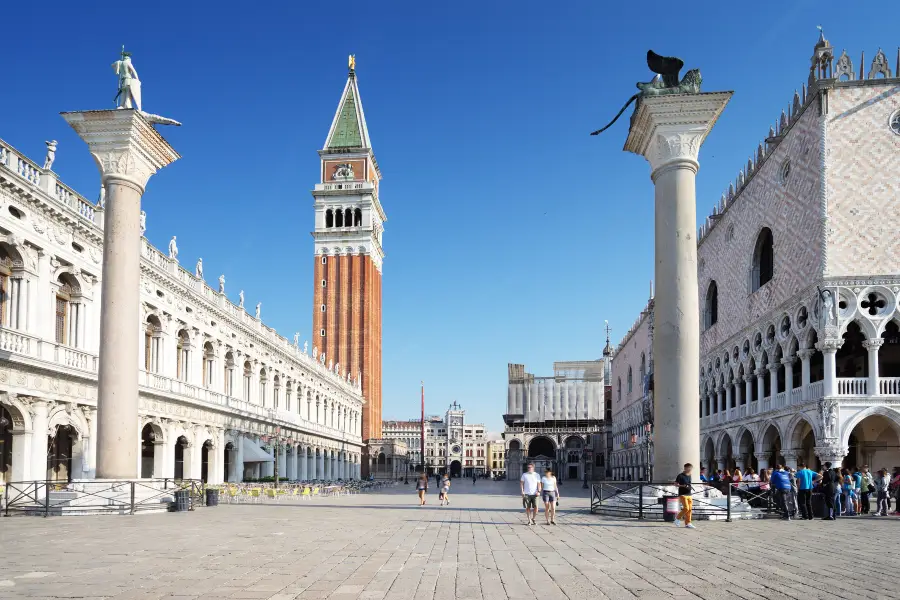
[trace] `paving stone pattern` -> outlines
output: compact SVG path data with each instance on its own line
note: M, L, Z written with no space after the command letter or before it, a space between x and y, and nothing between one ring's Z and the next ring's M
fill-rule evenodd
M371 600L531 599L544 600L696 598L711 599L849 599L897 597L896 569L900 546L900 520L891 517L788 523L775 520L731 523L699 523L695 531L657 522L641 523L589 515L581 486L564 486L558 527L525 527L516 483L458 482L454 487L453 506L439 509L433 492L426 507L417 508L411 483L384 493L279 505L222 506L179 514L42 518L0 518L0 598L222 599L227 598Z

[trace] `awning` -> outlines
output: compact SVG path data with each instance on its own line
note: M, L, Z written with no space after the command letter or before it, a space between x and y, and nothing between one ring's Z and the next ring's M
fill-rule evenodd
M275 458L250 440L246 438L242 438L243 454L243 463L260 462L274 462Z

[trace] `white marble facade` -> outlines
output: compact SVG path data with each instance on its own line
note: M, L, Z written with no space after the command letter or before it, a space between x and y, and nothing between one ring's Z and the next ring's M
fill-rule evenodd
M307 346L283 338L242 307L231 302L224 292L224 277L212 288L203 280L201 263L182 268L174 241L165 254L141 239L141 296L140 347L135 349L135 374L139 378L141 450L137 473L146 478L178 477L203 479L213 483L272 475L277 446L279 476L289 479L348 479L360 475L362 395L357 381L324 365ZM43 169L0 139L0 451L0 481L94 478L100 291L104 210L62 183L51 169Z
M823 36L814 48L808 87L804 86L748 161L700 231L698 245L699 292L702 306L700 417L702 461L708 468L763 468L777 462L792 465L802 461L813 467L823 462L880 469L900 466L900 255L900 213L896 208L900 190L900 97L896 94L900 81L883 52L876 54L868 73L856 74L854 64L845 53L837 59Z

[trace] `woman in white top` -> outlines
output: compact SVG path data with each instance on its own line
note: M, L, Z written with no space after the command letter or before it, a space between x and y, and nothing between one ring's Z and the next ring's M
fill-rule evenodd
M545 517L548 525L552 524L555 525L556 502L559 497L557 482L556 478L553 474L551 469L548 468L541 479L542 499L545 505Z

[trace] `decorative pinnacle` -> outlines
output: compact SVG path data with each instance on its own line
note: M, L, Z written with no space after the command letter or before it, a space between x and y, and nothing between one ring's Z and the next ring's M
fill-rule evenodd
M348 67L350 72L354 72L355 70L355 56L356 55L352 54L348 56Z
M122 45L121 51L121 55L122 59L132 56L132 52L127 52L124 45Z

